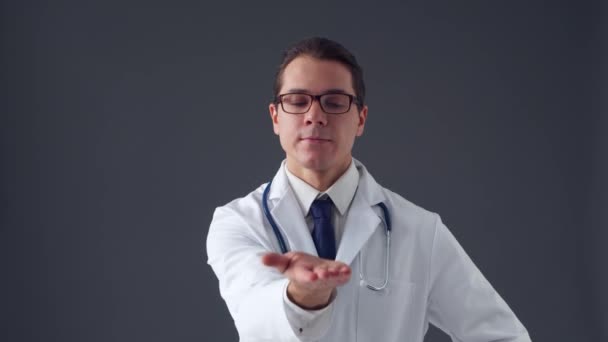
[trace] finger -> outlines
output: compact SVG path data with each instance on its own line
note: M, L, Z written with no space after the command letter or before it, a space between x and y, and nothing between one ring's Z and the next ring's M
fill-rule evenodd
M285 274L289 279L297 283L302 284L308 284L313 283L319 279L319 275L309 268L300 265L296 265L290 268Z
M331 275L329 271L328 272L328 267L325 265L319 265L314 268L314 272L318 275L319 279L326 279L331 277Z
M336 278L336 286L340 286L346 284L350 279L350 275L344 275Z
M349 281L351 276L349 272L348 274L341 274L334 276L327 280L329 283L330 281L330 285L334 287L340 286L345 284Z
M321 265L316 267L314 272L318 274L320 279L331 279L349 274L349 270L348 266L345 271L341 271L343 266L332 264L334 265Z
M340 275L340 271L341 267L340 265L332 265L327 269L330 276L336 276Z
M339 268L339 274L342 275L346 275L350 276L351 272L351 268L349 266L345 265L344 265Z
M347 265L341 262L332 261L328 261L320 264L315 267L319 269L319 270L323 268L325 269L328 276L338 276L342 274L350 274L350 267Z
M267 266L276 268L278 270L282 273L286 270L290 262L290 260L288 257L281 254L275 253L268 253L262 256L262 263Z
M320 278L326 283L323 285L330 287L334 287L343 285L349 281L351 276L351 269L347 265L341 264L343 265L333 265L328 268L326 276Z

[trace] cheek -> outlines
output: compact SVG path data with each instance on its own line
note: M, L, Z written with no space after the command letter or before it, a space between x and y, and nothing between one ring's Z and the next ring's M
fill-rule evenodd
M347 123L345 122L343 127L341 128L339 133L342 141L349 142L350 145L354 140L358 134L359 130L359 125L355 122L350 121Z
M277 129L281 145L285 149L292 149L296 141L297 137L297 131L295 125L284 121L276 126L275 131Z

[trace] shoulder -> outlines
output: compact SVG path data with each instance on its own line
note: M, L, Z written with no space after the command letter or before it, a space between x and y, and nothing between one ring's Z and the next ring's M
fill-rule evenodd
M247 246L253 246L267 250L273 250L274 246L267 233L267 228L265 222L265 218L262 207L262 194L266 184L263 184L245 196L235 199L224 205L216 207L207 234L207 250L210 257L214 255L222 255L232 248Z
M433 223L437 220L438 214L422 207L414 203L397 193L386 188L382 187L382 190L394 212L399 215L399 217L406 220L407 222L419 224L426 224Z
M361 175L361 179L359 184L369 197L370 204L374 204L382 201L388 208L394 226L404 226L411 230L418 230L422 229L428 231L433 231L439 216L435 213L420 206L407 199L401 195L379 184L360 161L356 161Z
M226 216L241 217L247 217L249 220L258 216L262 211L262 195L267 183L264 183L249 193L242 197L237 198L223 205L216 207L213 216L213 222Z
M385 188L381 188L386 198L386 204L389 210L393 227L393 235L394 239L405 240L414 244L409 247L414 250L427 251L431 248L434 240L437 233L437 229L441 220L439 215L414 203L397 193Z

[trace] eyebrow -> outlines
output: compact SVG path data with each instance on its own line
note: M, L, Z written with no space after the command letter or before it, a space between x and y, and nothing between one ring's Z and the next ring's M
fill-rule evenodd
M344 94L348 94L344 89L338 88L332 88L322 92L321 94L328 94L335 93ZM312 94L309 90L301 88L292 88L288 90L287 89L287 93L301 93Z

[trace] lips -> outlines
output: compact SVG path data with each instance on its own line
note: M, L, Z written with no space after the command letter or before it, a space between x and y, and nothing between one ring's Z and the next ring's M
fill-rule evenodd
M313 142L328 142L332 140L328 139L327 139L319 137L305 137L300 139L303 140Z

